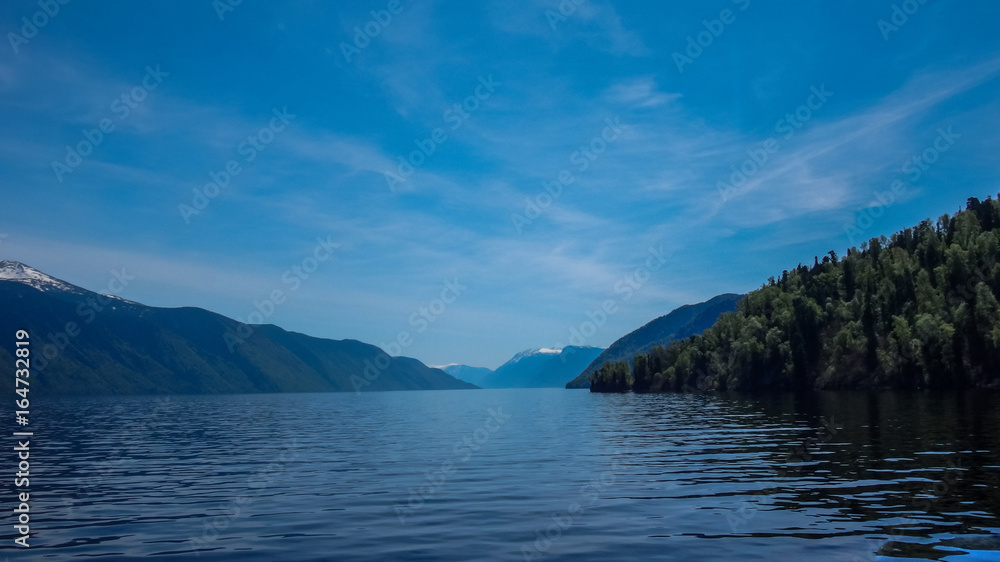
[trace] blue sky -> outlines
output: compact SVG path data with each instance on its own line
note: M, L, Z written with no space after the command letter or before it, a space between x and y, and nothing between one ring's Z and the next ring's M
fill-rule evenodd
M1000 191L1000 40L997 3L856 1L836 2L612 2L524 0L500 2L243 2L225 11L212 1L70 2L49 18L37 2L16 0L0 5L5 42L0 51L0 191L0 253L92 290L105 290L115 268L136 276L120 296L155 306L198 306L245 320L276 289L284 296L265 321L312 335L386 345L404 335L400 351L430 364L463 363L494 368L523 348L565 346L591 316L602 325L577 342L601 346L680 305L753 289L782 270L852 245L847 225L857 239L892 232ZM750 172L737 188L719 190L741 166ZM336 246L328 259L314 261L319 238ZM77 161L66 146L90 152ZM213 191L212 174L226 185ZM400 168L400 157L420 165Z

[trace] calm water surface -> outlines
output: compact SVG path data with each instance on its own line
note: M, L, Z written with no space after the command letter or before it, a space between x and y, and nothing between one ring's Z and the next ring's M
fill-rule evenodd
M805 560L1000 560L1000 396L824 393L801 396L594 395L587 392L556 389L175 397L168 400L142 397L33 401L31 456L31 549L14 549L11 527L6 525L0 555L12 560L156 557L160 560ZM5 478L4 503L12 509L11 478Z

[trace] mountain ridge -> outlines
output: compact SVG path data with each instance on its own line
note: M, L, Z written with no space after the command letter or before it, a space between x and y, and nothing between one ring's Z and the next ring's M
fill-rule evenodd
M448 365L432 367L437 368L458 379L478 386L482 386L483 381L495 372L491 369L479 367L474 367L466 365L453 363Z
M233 348L228 348L223 334L235 333L243 323L197 307L157 308L90 291L43 273L24 264L7 260L0 263L0 304L6 312L0 319L2 334L24 329L31 335L33 387L35 395L154 394L192 394L450 389L469 389L477 387L408 357L391 357L377 347L357 340L332 340L290 332L272 324L253 325L252 333ZM0 341L0 359L13 364L14 341Z
M493 374L486 378L481 385L485 388L563 388L566 382L603 352L602 348L587 346L567 346L559 350L548 348L537 348L525 350L516 354L509 360L495 370Z
M698 334L712 326L722 313L736 311L736 304L744 295L732 293L724 293L701 303L683 305L664 315L654 319L637 329L618 339L580 373L565 385L567 389L590 388L590 375L598 370L604 363L622 361L626 361L630 364L636 355L647 353L657 346Z

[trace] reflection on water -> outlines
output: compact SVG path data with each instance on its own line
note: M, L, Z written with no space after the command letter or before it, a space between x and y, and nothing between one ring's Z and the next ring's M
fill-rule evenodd
M475 560L702 560L1000 560L999 396L981 393L956 395L833 393L771 396L703 395L597 395L584 391L534 389L371 393L50 400L33 404L34 439L31 444L32 549L16 549L9 529L0 547L11 560L88 556L220 559L277 560ZM12 482L5 482L4 498L13 498Z

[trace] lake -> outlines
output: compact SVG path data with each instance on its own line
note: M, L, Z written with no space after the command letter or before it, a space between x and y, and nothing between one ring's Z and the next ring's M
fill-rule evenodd
M31 549L13 548L13 531L7 525L0 554L11 560L154 556L158 560L682 560L1000 560L1000 411L995 394L816 393L798 396L680 395L609 395L557 389L509 390L62 399L33 400L31 454ZM13 497L12 476L5 479L5 504Z

